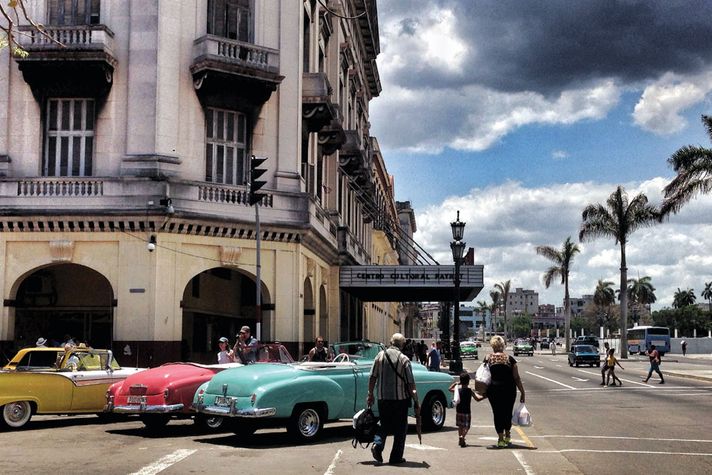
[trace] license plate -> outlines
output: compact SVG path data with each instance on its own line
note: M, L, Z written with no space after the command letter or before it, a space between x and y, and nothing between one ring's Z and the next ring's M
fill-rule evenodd
M231 398L228 397L218 396L215 399L215 405L218 406L229 406L231 402Z
M144 396L129 396L128 399L128 403L131 404L141 404L146 402L146 400Z

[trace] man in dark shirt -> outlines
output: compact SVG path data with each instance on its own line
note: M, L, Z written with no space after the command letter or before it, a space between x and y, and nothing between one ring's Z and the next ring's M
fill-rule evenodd
M315 341L315 347L311 349L308 355L308 360L311 362L327 362L333 360L333 355L329 349L325 348L324 344L324 340L322 336L318 336Z
M244 364L251 364L256 362L257 339L251 336L250 327L248 326L243 326L237 336L237 340L233 350L235 355Z

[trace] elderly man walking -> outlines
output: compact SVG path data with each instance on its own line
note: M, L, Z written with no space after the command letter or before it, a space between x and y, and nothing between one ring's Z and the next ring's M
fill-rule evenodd
M408 423L407 419L411 397L415 404L416 413L420 410L416 388L412 372L411 361L401 351L405 344L405 337L399 333L395 333L391 339L391 345L376 356L371 371L367 400L367 405L371 406L374 401L374 388L378 387L377 397L379 413L381 424L375 437L372 449L373 459L380 463L384 460L382 455L385 445L387 435L393 435L394 439L389 459L389 464L401 464L406 462L403 456Z

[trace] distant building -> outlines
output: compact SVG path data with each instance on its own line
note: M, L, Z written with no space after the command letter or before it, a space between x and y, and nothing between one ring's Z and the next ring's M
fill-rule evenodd
M534 315L538 310L539 305L538 294L535 290L526 290L518 287L515 291L508 294L507 307L507 316L530 314L528 315Z
M586 306L593 303L594 295L584 295L580 297L570 297L569 299L571 306L571 316L574 317L581 316Z
M485 329L489 329L491 316L489 311L483 312L478 308L471 306L461 305L459 310L460 320L460 336L462 340L476 336L481 325Z
M559 306L558 310L553 304L543 304L538 306L538 309L533 318L532 325L536 329L559 328L563 328L565 323L563 311Z

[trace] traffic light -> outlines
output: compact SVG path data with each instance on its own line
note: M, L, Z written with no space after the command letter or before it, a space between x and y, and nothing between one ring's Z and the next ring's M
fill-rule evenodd
M266 195L263 193L259 193L259 191L266 183L266 181L258 180L258 178L268 171L266 168L257 168L268 159L265 157L257 157L252 154L250 161L250 191L249 202L251 206L261 201L261 199Z

